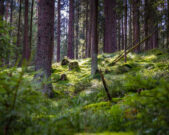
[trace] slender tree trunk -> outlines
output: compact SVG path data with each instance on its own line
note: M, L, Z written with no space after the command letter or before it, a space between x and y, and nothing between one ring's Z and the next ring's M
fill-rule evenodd
M24 60L29 61L30 55L30 49L29 42L28 29L29 31L28 22L28 12L29 4L29 0L25 0L25 6L24 21L24 36L23 49L23 53L22 62Z
M76 43L75 47L76 55L76 59L78 59L79 55L78 57L79 47L79 15L80 9L79 5L80 7L79 2L77 2L76 16Z
M124 16L122 15L121 21L122 21L121 27L122 31L122 39L121 37L122 43L122 51L124 48L124 24L123 20Z
M129 43L131 44L133 42L132 39L132 7L130 3L130 11L129 24Z
M17 49L16 54L16 61L20 58L21 50L20 40L21 40L20 36L21 26L21 21L22 7L22 0L19 0L19 17L18 22L17 35L17 40L16 45ZM20 66L20 63L19 64Z
M18 24L17 37L17 48L21 47L20 46L20 30L21 24L21 20L22 6L22 0L20 0L19 3L19 17ZM17 54L18 56L18 53Z
M149 36L148 35L148 30L149 32L148 27L148 17L149 19L148 12L148 4L147 0L145 0L144 13L145 11L144 16L144 25L145 37ZM146 40L145 43L145 50L148 50L149 48L148 44L148 40Z
M29 43L30 50L30 54L29 54L31 57L31 53L32 43L32 34L33 20L33 12L34 4L34 0L32 0L31 7L31 14L30 27L30 32L29 41L30 45Z
M140 33L139 18L139 8L140 0L133 0L133 36L134 44L135 44L139 43L140 39ZM140 52L140 47L139 47L134 51L138 53Z
M127 60L126 52L127 44L127 0L125 0L124 4L125 8L125 38L124 49L124 53L125 63Z
M10 11L11 9L10 20L10 25L12 28L13 18L13 0L11 0ZM10 31L10 36L13 36L11 35L12 33L11 32L13 31Z
M4 4L4 0L0 0L0 19L0 23L3 23L1 21L3 21L4 13L5 8ZM4 59L0 57L0 66L4 64ZM0 31L0 38L1 38L2 33ZM1 41L0 39L0 45L1 46L2 46ZM1 29L1 28L0 27L0 29Z
M118 21L118 51L122 50L121 49L121 46L120 48L121 44L121 23L119 18Z
M88 9L89 1L87 0L86 3L86 28L85 39L86 43L85 52L85 56L87 59L87 55L88 43L88 37L89 39L88 34L88 29L89 31L88 26L88 22L89 24L88 18L88 14L89 10Z
M168 17L167 30L167 48L169 48L169 0L167 1L168 5Z
M0 0L0 21L2 21L3 20L5 7L4 4L4 0Z
M5 19L7 23L8 21L9 11L10 3L7 3L6 6Z
M98 12L98 0L91 0L91 4L92 16L92 28L90 29L92 29L91 33L92 31L91 36L92 52L92 57L91 70L91 74L94 75L95 75L98 69L97 59L98 51L98 41L97 32L97 28Z
M87 57L91 57L91 34L92 30L91 32L92 24L92 12L91 5L91 1L89 0L90 8L89 13L89 17L88 30L88 39L87 52Z
M116 38L116 12L115 8L116 4L116 0L104 0L104 8L105 20L105 24L104 29L105 27L104 38L105 38L104 41L104 52L107 53L111 53L116 51L117 44L116 41L117 41Z
M50 97L54 96L53 95L51 79L50 80L51 74L51 69L53 53L54 41L54 2L55 4L54 0L40 0L38 4L38 34L37 51L36 56L35 67L36 71L41 70L41 73L40 73L34 77L40 80L39 81L42 83L42 92L46 94ZM44 82L42 82L44 79L45 78L49 80L49 82L44 84Z
M61 15L61 2L62 1L58 0L58 10L57 8L58 16L58 22L57 26L58 24L57 31L57 62L60 62L60 43L61 39L60 41L61 31L61 21L60 23Z
M74 59L74 0L70 0L69 5L69 24L68 39L68 58L73 59Z

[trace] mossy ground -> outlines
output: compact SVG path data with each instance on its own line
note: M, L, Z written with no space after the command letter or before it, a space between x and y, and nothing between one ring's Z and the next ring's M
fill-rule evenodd
M169 56L167 52L160 50L153 50L148 52L140 54L129 53L127 63L124 63L122 60L113 66L109 66L112 62L118 55L118 53L112 54L107 54L99 55L98 59L99 61L99 69L105 72L105 78L110 92L112 97L112 103L108 102L107 97L105 92L101 81L99 75L94 79L90 75L90 59L79 60L80 70L78 71L69 71L68 66L61 66L57 63L52 65L54 69L56 69L52 76L52 80L57 80L58 76L64 73L68 76L68 81L57 81L53 83L55 94L56 92L56 99L52 100L58 110L54 117L62 118L66 118L65 124L70 124L74 132L92 132L117 131L125 131L127 132L133 129L129 123L133 120L134 121L140 115L133 102L141 102L142 98L141 99L142 95L150 93L150 90L153 90L160 85L160 80L164 80L166 83L169 79ZM139 88L143 90L140 96L137 92ZM129 127L127 129L126 126L128 122ZM112 134L110 133L101 133L104 134ZM148 102L147 98L144 102ZM132 103L132 107L128 105ZM133 125L133 127L137 127L137 125ZM136 134L137 131L132 131ZM112 135L116 135L114 132Z
M22 100L18 99L17 101L19 110L24 114L28 110L32 110L24 117L19 115L21 120L15 122L21 125L15 124L16 129L13 129L16 134L21 134L52 135L74 135L72 134L81 135L143 135L168 134L169 128L168 119L169 107L169 83L169 55L167 51L157 49L139 54L130 53L127 57L127 63L125 63L123 59L113 66L110 65L120 52L112 54L104 54L98 56L99 68L103 71L108 88L112 98L112 102L109 102L107 97L99 74L94 77L94 78L90 76L91 68L91 59L84 59L78 61L81 70L74 70L70 71L68 66L61 66L58 62L52 65L53 70L52 77L53 89L55 93L55 98L51 99L45 98L43 96L37 97L31 94L31 93L27 96L30 90L29 89L35 87L27 85L27 84L32 81L34 74L30 73L26 73L24 76L25 82L24 82L19 94ZM65 81L58 80L62 74L66 74L68 79ZM28 90L27 90L24 96L22 94L26 84ZM26 98L31 104L24 103L23 97ZM22 127L23 131L18 130L18 127ZM21 70L22 69L17 69L16 75ZM4 83L8 86L8 81Z

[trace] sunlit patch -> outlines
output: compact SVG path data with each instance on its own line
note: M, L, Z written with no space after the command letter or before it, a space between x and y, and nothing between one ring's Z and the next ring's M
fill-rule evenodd
M149 61L153 60L157 58L157 56L153 55L149 55L147 56L143 56L143 59Z

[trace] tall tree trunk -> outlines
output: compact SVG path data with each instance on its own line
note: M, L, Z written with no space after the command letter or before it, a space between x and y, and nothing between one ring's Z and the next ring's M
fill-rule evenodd
M0 0L0 19L0 23L3 23L1 21L3 21L4 13L5 8L4 4L4 0ZM0 57L0 66L3 65L4 61L4 59ZM0 49L2 45L1 43L1 39L0 41ZM2 34L0 31L0 39ZM1 29L1 28L0 27L0 29Z
M118 20L118 51L122 50L121 49L121 23L119 18Z
M68 55L67 53L68 57L68 58L73 59L74 59L74 0L70 0L69 3L69 23L68 38Z
M0 3L0 21L2 21L3 20L5 7L4 4L4 0L1 0Z
M13 18L13 0L11 0L10 11L11 9L10 20L10 25L12 28ZM12 33L11 32L13 31L10 31L10 36Z
M169 48L169 0L167 1L168 5L168 17L167 30L167 48Z
M79 2L80 1L77 1L77 5L76 14L76 40L75 49L76 55L76 59L78 59L79 55L78 57L79 47L79 14L80 10L79 12L80 8L79 5L80 7Z
M19 54L20 56L20 45L21 47L20 42L20 33L21 25L21 21L22 7L22 0L19 0L19 14L18 25L17 36L17 40L16 44L17 46L16 59L17 61Z
M140 39L140 32L139 17L139 10L140 0L133 0L133 36L134 44L135 44L139 43ZM139 53L140 51L140 47L136 48L135 52Z
M145 37L149 36L148 35L148 30L149 32L148 28L149 30L148 25L148 20L149 16L148 13L149 15L148 10L148 2L149 1L145 0L144 11L145 12L144 15L144 29ZM145 43L145 50L148 50L149 48L148 44L148 40L146 40Z
M127 44L127 0L124 1L125 11L125 38L124 49L124 53L125 55L124 54L125 58L125 63L127 60L126 52Z
M104 52L107 53L111 53L116 51L117 44L116 41L117 41L116 38L116 11L115 9L116 5L116 0L104 0L104 8L105 20L105 24L104 29L105 27L104 38L105 38L104 41Z
M33 12L34 4L34 0L32 0L31 7L31 15L30 26L30 30L29 41L30 45L29 43L30 51L30 55L31 57L31 53L32 43L32 34L33 20Z
M120 36L122 36L121 41L122 39L122 51L124 48L124 19L123 21L124 16L122 14L121 23L122 21L121 27L122 31L122 35Z
M9 11L10 3L7 3L6 6L5 17L6 23L8 21Z
M89 0L90 7L89 5L90 9L89 10L89 17L88 30L88 40L87 43L88 41L87 50L87 57L91 57L91 34L92 30L91 32L92 24L92 12L91 5L91 1Z
M60 43L61 39L60 41L61 31L61 21L60 23L61 15L61 2L62 1L58 0L58 10L57 8L58 16L57 29L57 62L60 62Z
M87 55L88 43L88 29L89 31L88 27L89 21L88 22L89 18L88 20L88 14L89 10L88 9L89 1L87 0L86 3L86 27L85 40L86 45L85 50L85 56L87 59Z
M132 42L132 7L130 3L130 11L129 24L129 44L132 44L133 40Z
M22 62L24 60L29 61L30 55L30 48L29 44L28 40L29 42L28 29L29 31L28 22L28 12L29 4L29 0L25 0L25 6L24 21L24 34L23 49L23 53Z
M92 24L91 33L92 31L91 36L92 52L92 57L91 70L91 74L94 75L95 75L98 69L97 59L98 51L98 41L97 32L97 28L98 12L98 0L91 0L91 4L92 16Z
M54 41L54 2L55 4L54 0L40 0L38 4L38 34L37 51L36 56L35 67L36 71L41 70L41 73L40 73L34 77L40 80L39 81L42 83L42 92L46 94L50 97L54 96L53 95L52 87L52 83L51 82L47 83L42 82L44 78L48 79L50 82L51 74L51 69L53 53Z

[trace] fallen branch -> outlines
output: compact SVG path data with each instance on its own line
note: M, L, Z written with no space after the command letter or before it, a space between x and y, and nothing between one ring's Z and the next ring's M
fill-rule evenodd
M107 95L109 101L112 101L108 88L103 74L101 70L99 70L100 75L102 80L103 85Z
M152 37L152 35L157 31L154 31L154 32L150 34L150 35L145 38L140 42L135 45L131 48L126 51L126 55L137 48L138 47L142 44L147 40ZM113 65L119 61L125 56L124 52L118 56L112 63L113 63Z

